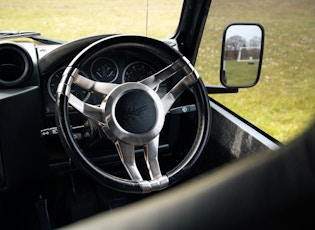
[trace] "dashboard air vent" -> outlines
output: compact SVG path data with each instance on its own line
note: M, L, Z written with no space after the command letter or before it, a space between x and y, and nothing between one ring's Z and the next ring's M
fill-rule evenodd
M0 85L9 87L11 86L15 86L19 84L25 80L30 74L32 70L31 58L27 52L21 47L17 45L8 43L3 43L5 44L0 44Z

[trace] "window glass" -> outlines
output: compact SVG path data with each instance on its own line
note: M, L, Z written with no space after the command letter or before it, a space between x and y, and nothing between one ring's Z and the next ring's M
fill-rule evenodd
M166 38L173 34L177 27L181 11L182 0L156 0L152 1L146 0L134 0L130 1L124 0L26 0L0 1L0 30L33 31L40 32L42 36L62 40L68 41L97 34L108 34L120 33L146 35L157 38Z
M265 46L262 70L259 83L254 88L246 89L240 89L238 94L209 95L214 98L277 139L285 143L304 131L314 119L315 111L315 67L314 63L315 53L315 6L313 0L288 1L284 0L263 1L237 0L213 0L197 58L196 67L205 82L212 84L219 84L219 73L222 36L225 26L232 22L258 22L265 27Z

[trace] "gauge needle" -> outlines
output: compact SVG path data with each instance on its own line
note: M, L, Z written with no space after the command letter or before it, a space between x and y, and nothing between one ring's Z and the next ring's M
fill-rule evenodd
M106 77L106 71L107 73L106 66L102 66L102 69L103 77Z

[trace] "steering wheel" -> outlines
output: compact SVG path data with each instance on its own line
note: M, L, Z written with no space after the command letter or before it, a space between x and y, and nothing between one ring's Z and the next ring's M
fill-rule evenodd
M193 66L183 55L163 42L150 38L139 36L115 35L95 42L84 49L74 58L64 72L57 90L56 109L56 121L60 138L67 152L78 168L101 184L120 191L131 193L146 193L165 189L177 181L190 170L200 155L208 140L211 120L209 103L207 93L203 83ZM169 65L154 74L138 82L127 82L120 84L93 81L79 74L80 69L85 61L95 53L115 51L117 49L133 49L139 52L148 52L165 60ZM158 158L159 138L166 116L177 98L186 90L191 90L195 98L195 105L198 118L196 135L190 149L180 163L169 171L162 175ZM70 123L68 110L69 104L85 116L95 121L101 128L106 135L115 145L121 161L129 175L130 179L118 177L104 171L89 159L78 144L73 135ZM93 105L81 100L71 93L71 87L74 84L92 93L101 95L103 99L100 105ZM135 149L138 145L143 147L145 159L149 173L150 179L145 180L138 169L135 158ZM163 95L158 95L155 89L163 82L179 74L183 77L167 92Z

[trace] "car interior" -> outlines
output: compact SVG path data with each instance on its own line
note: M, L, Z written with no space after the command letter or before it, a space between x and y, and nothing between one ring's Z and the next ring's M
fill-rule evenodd
M304 228L314 226L315 182L315 125L290 144L284 145L274 138L209 96L212 93L237 93L239 88L253 86L258 82L263 54L264 34L262 25L249 23L240 23L235 26L257 27L262 35L257 75L244 84L237 82L233 85L228 77L228 65L224 55L232 55L223 51L221 73L222 86L205 84L194 67L202 35L211 4L210 0L184 0L180 20L176 33L167 39L161 40L145 36L124 34L106 34L94 35L59 44L51 40L44 41L32 33L19 36L37 39L41 44L1 39L0 48L0 229L202 229L247 228L256 229L279 228ZM223 34L222 50L224 50L228 33L230 24Z

